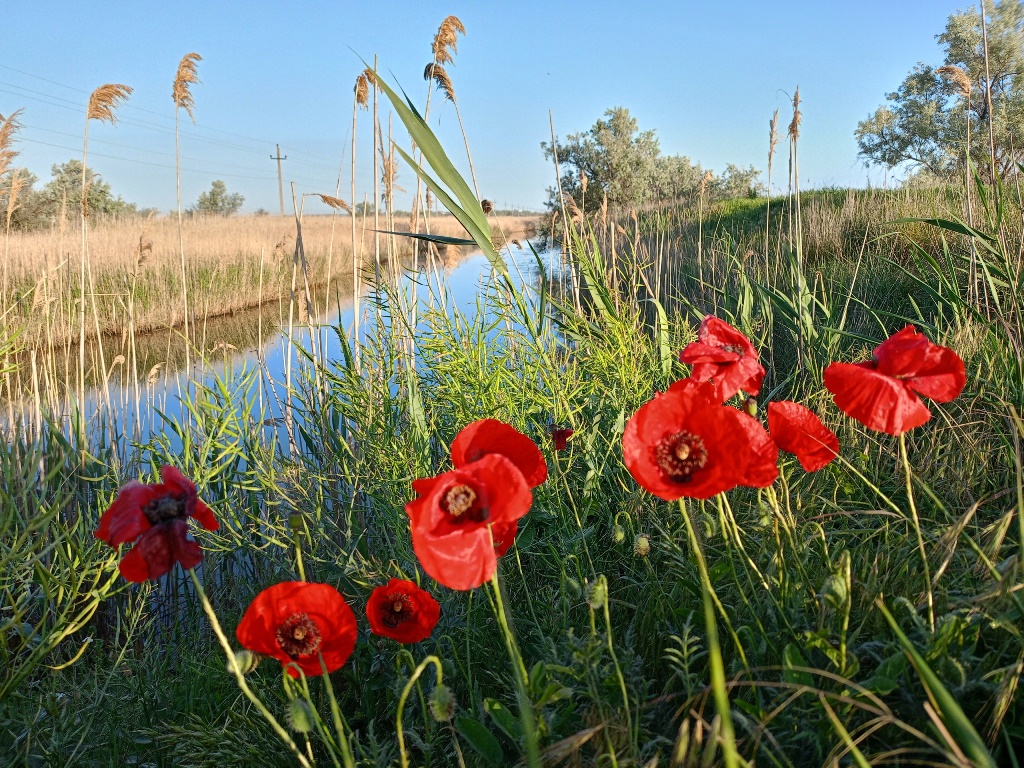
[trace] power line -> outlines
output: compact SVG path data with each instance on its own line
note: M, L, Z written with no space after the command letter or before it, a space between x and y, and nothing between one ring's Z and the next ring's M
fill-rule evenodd
M5 85L25 91L48 97L44 99L26 95L0 88L1 92L24 98L84 114L87 105L0 81L0 85ZM119 116L117 121L126 125L154 131L168 135L174 135L174 130L151 122ZM264 150L259 150L244 146L207 138L200 136L190 135L189 140L221 147L236 149L246 152L257 154L262 154ZM301 160L293 161L322 171L334 173L335 167ZM66 103L60 104L46 99L55 99Z
M203 174L211 176L223 176L264 181L273 181L275 177L268 177L226 173L218 171L212 172L208 169L183 168L180 170L192 173ZM175 170L175 166L157 163L96 152L89 152L90 156L95 156L170 170ZM68 150L72 152L79 152L80 148L70 147L22 137L20 140L45 146ZM307 179L295 179L294 181L312 187L320 186L319 182L315 183Z
M80 93L87 95L91 92L5 65L0 64L0 68L14 72ZM194 124L196 128L226 135L260 144L269 144L269 141L218 129ZM127 102L120 108L126 108L155 115L173 122L174 117L161 112L137 106ZM317 155L299 150L292 149L291 151L318 160L322 159ZM7 85L43 95L50 95L11 84ZM52 95L51 98L61 98Z
M119 148L168 157L175 158L175 153L139 147L113 141L91 138L89 144L102 144ZM223 163L219 161L213 161L202 158L182 155L180 159L201 163L251 171L256 171L255 167L228 163ZM19 123L20 127L71 138L80 138L79 135L36 126L25 123Z

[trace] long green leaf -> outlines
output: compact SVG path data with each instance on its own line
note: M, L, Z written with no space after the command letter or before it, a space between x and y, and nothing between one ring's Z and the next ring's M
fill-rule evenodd
M947 729L957 745L980 768L995 768L996 764L980 736L957 702L944 686L919 653L906 635L902 632L894 618L879 597L876 604L895 633L917 672L933 705L941 717Z
M463 208L474 220L481 230L488 230L487 219L479 201L465 180L448 157L436 136L408 98L403 99L380 77L379 73L375 73L376 83L388 97L397 113L426 160L437 176L454 194Z
M476 241L472 239L458 238L454 237L421 233L380 230L371 230L373 231L382 234L411 238L423 241L432 242L447 245L466 245L473 246L477 245Z
M396 150L424 182L442 205L456 217L491 262L496 272L502 275L507 274L507 268L491 241L489 227L485 222L482 229L473 217L456 203L449 194L427 171L423 169L401 148L395 145Z

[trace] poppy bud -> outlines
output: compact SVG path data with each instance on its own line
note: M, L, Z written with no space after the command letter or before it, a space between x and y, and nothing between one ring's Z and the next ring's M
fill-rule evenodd
M432 716L435 721L441 723L450 721L454 713L455 705L455 701L451 691L448 687L442 684L436 684L430 695L429 708Z
M314 728L314 714L310 706L304 699L296 698L289 702L287 717L290 728L299 733L309 733Z
M626 532L623 526L615 524L612 529L613 540L617 544L621 544L625 540Z
M758 408L758 403L756 398L752 397L748 397L744 403L744 409L747 414L754 418L757 418Z
M256 669L260 661L260 656L248 650L241 650L234 653L234 664L243 675L248 674ZM227 668L231 671L230 663Z
M633 551L635 556L642 558L646 558L649 554L651 550L651 545L649 536L646 534L638 534L634 541Z
M289 525L292 530L299 530L302 526L302 519L301 515L297 514L293 514L289 516L288 521Z
M590 607L596 611L604 607L607 601L608 594L607 587L607 581L604 575L600 575L593 583L589 585L587 593L587 600Z

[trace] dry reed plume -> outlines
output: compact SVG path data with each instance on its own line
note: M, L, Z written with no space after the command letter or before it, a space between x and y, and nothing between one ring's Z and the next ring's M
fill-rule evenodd
M196 70L197 62L203 59L198 53L190 52L181 59L173 84L172 97L176 107L186 110L193 122L195 122L194 113L194 98L190 89L191 84L202 82L198 79Z
M770 135L770 143L768 159L768 166L771 170L774 153L779 142L778 127L779 110L776 109L771 120L769 121Z
M18 153L12 149L13 139L14 133L18 130L20 126L17 119L22 110L17 110L6 118L0 115L0 177L9 169L11 163Z
M91 94L88 102L87 115L87 120L98 120L102 122L116 123L116 117L114 111L132 92L132 87L121 84L105 84L95 89Z
M800 127L802 120L802 114L799 107L801 101L799 85L796 87L792 103L794 112L790 125L788 127L788 135L794 141L798 139L800 134Z
M316 193L316 196L320 198L322 202L335 210L343 210L351 214L352 210L351 206L343 200L337 197L326 194Z
M368 108L369 84L372 73L368 68L357 77L354 88L355 100L357 105L365 109Z
M453 63L452 54L457 52L458 34L466 35L466 30L461 21L455 15L450 15L443 20L433 40L432 49L435 62L439 64L448 63Z
M440 64L432 63L427 64L424 71L424 80L433 80L437 88L443 92L448 100L454 103L456 100L453 83L445 69Z
M959 67L954 65L947 65L937 68L936 73L946 77L955 87L959 95L969 99L972 88L971 82L965 71Z

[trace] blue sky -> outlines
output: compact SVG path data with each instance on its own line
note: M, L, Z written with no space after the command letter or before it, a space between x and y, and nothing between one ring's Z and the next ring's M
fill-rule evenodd
M51 164L81 156L81 135L88 92L103 83L124 83L135 88L117 126L91 124L89 164L126 200L166 210L175 206L173 107L169 91L180 58L192 50L203 56L194 93L197 126L182 124L183 205L189 206L218 177L246 197L245 210L278 209L275 144L280 142L286 182L295 181L298 192L335 192L339 165L344 165L341 197L348 199L353 83L362 66L355 52L369 60L377 53L381 68L422 104L427 91L422 75L435 29L447 14L456 14L467 27L451 71L483 195L501 206L540 207L554 176L538 145L549 138L549 109L559 136L589 128L610 106L626 106L644 129L655 129L665 154L684 154L718 172L729 162L765 169L769 118L777 107L787 125L793 88L799 83L804 104L800 163L803 186L882 184L883 169L867 170L858 158L852 130L894 90L917 61L941 62L936 38L951 13L969 4L944 0L859 1L607 2L358 2L104 2L44 0L4 8L5 41L0 53L0 115L23 107L19 162L46 182ZM434 99L431 119L448 151L465 167L461 136L452 106ZM366 113L359 113L358 198L371 189L371 124ZM398 184L412 190L414 174L402 168ZM405 131L396 123L394 137L408 147Z

